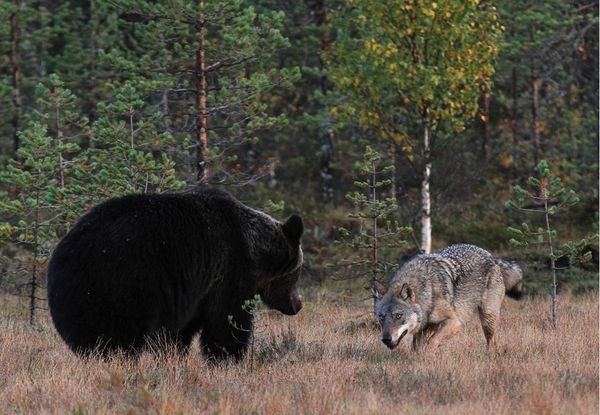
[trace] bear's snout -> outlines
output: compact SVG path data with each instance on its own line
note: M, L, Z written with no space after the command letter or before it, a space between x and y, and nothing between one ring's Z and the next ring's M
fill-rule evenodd
M303 305L301 300L297 294L296 295L291 297L290 302L292 312L288 315L294 315L296 314L302 309Z
M303 305L300 296L295 288L292 292L287 295L276 298L264 298L264 302L271 308L279 311L283 314L288 315L295 315L302 309Z
M278 308L279 311L286 315L295 315L301 310L302 306L301 300L296 302L291 302L285 306L283 307Z

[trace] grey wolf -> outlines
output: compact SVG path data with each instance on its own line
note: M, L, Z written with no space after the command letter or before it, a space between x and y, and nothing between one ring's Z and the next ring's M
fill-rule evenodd
M518 265L494 257L487 251L474 245L459 244L448 247L435 254L422 254L413 258L401 266L393 275L387 287L379 282L374 283L373 291L375 315L381 327L381 340L389 349L394 349L406 335L412 338L412 350L436 348L440 343L458 332L463 324L476 312L479 316L488 349L494 345L501 306L506 290L518 292L522 285L522 274Z
M296 287L303 258L300 240L303 230L302 219L294 214L284 223L245 205L226 192L210 188L199 188L181 193L132 195L111 199L94 207L77 222L60 241L52 254L48 271L48 299L51 316L58 333L74 352L86 355L99 351L103 355L121 350L133 356L156 342L156 337L186 352L195 334L199 334L203 352L211 359L240 358L247 348L252 327L252 315L243 309L244 302L259 294L266 305L288 315L296 314L303 306Z

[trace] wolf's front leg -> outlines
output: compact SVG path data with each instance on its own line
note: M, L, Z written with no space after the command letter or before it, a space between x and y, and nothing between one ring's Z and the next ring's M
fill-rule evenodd
M427 342L426 349L436 349L440 344L444 340L456 334L460 329L462 324L456 316L454 316L445 320L444 320L437 325L437 328L434 332L430 337Z
M427 347L428 343L438 328L439 324L437 323L429 323L422 329L413 336L412 343L412 351L419 352L425 350Z

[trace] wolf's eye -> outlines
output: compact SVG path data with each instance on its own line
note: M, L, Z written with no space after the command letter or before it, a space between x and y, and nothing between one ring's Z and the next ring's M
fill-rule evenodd
M392 316L395 320L399 320L401 318L401 314L399 313L393 313Z

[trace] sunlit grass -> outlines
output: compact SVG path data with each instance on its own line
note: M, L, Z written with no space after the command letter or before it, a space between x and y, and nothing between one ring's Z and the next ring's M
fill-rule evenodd
M476 319L436 351L412 355L405 347L389 352L380 341L370 319L370 303L337 304L331 301L308 303L299 315L291 318L272 312L260 313L253 353L240 363L209 364L199 354L196 346L189 355L183 356L167 351L155 354L144 354L135 362L118 356L108 360L80 359L73 355L56 334L46 317L35 330L22 320L0 314L0 413L91 413L98 414L129 413L192 414L196 413L257 414L472 414L531 414L598 413L598 299L596 293L580 297L560 297L559 327L554 331L549 321L550 301L546 298L535 298L522 301L505 300L496 351L486 353L484 337Z

